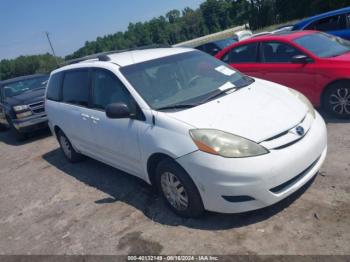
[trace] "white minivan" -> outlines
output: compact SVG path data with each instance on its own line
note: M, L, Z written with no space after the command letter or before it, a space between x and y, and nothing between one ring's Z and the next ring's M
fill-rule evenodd
M75 162L85 155L141 178L157 188L170 208L179 215L189 217L199 216L205 210L227 213L243 212L261 208L276 203L296 191L315 176L325 159L327 148L327 135L324 120L301 93L277 84L247 76L233 69L226 64L202 52L186 48L152 48L104 55L59 68L51 73L46 96L46 109L51 130L58 140L65 156L70 162Z

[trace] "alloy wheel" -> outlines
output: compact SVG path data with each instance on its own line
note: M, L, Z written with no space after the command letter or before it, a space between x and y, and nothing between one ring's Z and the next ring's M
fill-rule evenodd
M330 94L329 99L330 108L331 108L333 112L339 115L350 115L350 88L344 87L340 87L342 88L337 88Z
M65 155L69 158L71 158L72 154L71 147L68 140L65 136L61 135L60 138L60 143L63 151Z
M185 188L182 184L180 180L173 174L169 172L164 172L161 176L161 184L162 190L166 198L171 205L176 209L180 211L182 210L186 210L188 207L188 196Z

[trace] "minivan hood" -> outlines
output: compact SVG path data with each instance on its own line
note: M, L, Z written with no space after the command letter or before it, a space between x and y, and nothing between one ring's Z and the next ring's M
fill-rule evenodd
M301 122L309 109L285 87L265 80L257 79L254 83L248 86L209 102L186 110L167 112L166 114L171 117L186 123L196 128L208 128L217 129L247 138L256 142L261 142L283 132L292 128Z
M5 102L12 106L19 105L26 105L41 101L44 101L45 88L41 88L43 89L38 89L31 91L25 92L19 95L12 97L10 97L6 98Z

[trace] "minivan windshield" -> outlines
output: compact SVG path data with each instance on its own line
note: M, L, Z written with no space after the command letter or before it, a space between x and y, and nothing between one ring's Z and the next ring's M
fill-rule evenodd
M230 89L231 90L248 85L254 80L236 71L224 63L209 55L199 51L189 51L187 52L160 58L123 67L120 69L123 74L148 104L154 109L160 109L174 106L174 108L187 107L195 106L220 93Z
M338 56L350 51L350 42L344 39L324 33L316 33L299 37L301 38L294 39L294 42L308 50L318 57L325 58Z
M13 97L19 95L23 93L31 90L45 88L48 80L48 76L39 76L41 77L37 77L18 81L11 82L2 86L2 90L4 97Z

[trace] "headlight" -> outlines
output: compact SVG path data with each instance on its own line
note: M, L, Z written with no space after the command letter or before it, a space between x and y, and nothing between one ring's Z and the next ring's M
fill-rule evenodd
M260 145L252 141L239 136L234 135L223 131L212 129L193 129L189 131L192 138L198 149L205 152L230 158L235 158L255 156L261 155L269 153L267 149Z
M21 111L28 110L29 108L29 106L27 105L17 105L19 106L15 106L13 107L14 111L18 112Z
M19 119L27 117L32 115L32 112L30 111L25 111L27 112L17 113L16 115L17 119Z
M293 89L289 88L289 91L293 94L298 98L299 98L301 102L302 102L307 106L308 110L308 111L313 117L314 119L316 116L315 110L312 104L311 103L308 98L307 98L301 93Z

